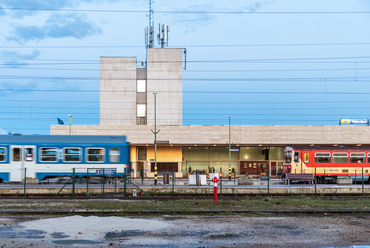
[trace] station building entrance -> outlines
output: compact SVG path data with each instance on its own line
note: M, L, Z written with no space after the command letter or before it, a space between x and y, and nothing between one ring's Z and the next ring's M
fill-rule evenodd
M270 174L272 176L278 176L282 174L283 160L283 147L232 147L230 154L231 156L230 166L233 172L234 172L238 175L259 175L262 173ZM219 147L212 146L198 147L200 146L194 147L189 146L183 148L182 152L183 160L182 172L186 175L187 173L191 173L197 170L204 173L208 173L214 170L217 172L223 171L226 176L229 170L229 147L227 146Z
M175 172L177 177L187 177L188 173L193 173L198 170L200 174L204 174L212 172L223 172L225 177L228 175L229 167L229 146L164 146L162 145L157 147L157 172L158 176L169 173ZM278 176L282 173L283 159L283 147L232 147L230 154L230 167L235 175L259 175L263 173L273 176ZM132 169L136 171L135 176L140 177L143 172L145 177L154 177L154 160L155 156L153 147L149 146L138 146L136 147L131 147L131 161Z

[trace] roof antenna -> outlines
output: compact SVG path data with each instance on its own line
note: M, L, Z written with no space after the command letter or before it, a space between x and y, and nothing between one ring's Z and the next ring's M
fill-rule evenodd
M152 0L149 0L149 23L148 27L145 28L145 40L146 48L153 48L154 46L154 12L152 8ZM154 1L153 2L154 4Z

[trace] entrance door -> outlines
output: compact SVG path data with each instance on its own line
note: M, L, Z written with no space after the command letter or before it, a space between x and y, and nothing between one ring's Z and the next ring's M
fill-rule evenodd
M35 157L36 151L36 146L28 145L11 145L10 148L11 149L10 156L11 156L10 161L11 166L10 171L10 181L22 181L22 180L25 176L29 177L34 176L34 171L31 170L25 175L25 168L33 169L36 162L36 155Z
M276 176L277 174L277 162L271 162L270 165L271 171L271 175Z

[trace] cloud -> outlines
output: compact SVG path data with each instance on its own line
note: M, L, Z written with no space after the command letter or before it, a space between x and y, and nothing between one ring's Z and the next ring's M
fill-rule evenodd
M20 26L22 25L15 26L11 36L7 38L7 40L14 41L18 43L23 44L28 41L35 40L37 41L48 38L63 38L70 37L78 39L82 39L88 36L98 35L102 33L102 30L93 23L89 21L86 14L65 13L67 14L55 14L50 16L47 20L43 26Z
M0 129L0 135L7 134L9 133L5 130L1 128Z
M0 53L0 57L6 59L6 60L3 64L4 67L9 68L16 68L23 67L28 65L28 63L23 61L21 63L20 60L31 60L37 58L42 53L38 50L34 50L32 53L28 54L21 54L17 52L13 51L3 51Z
M259 1L252 3L245 7L245 10L252 12L256 12L259 9L265 5L269 4L275 1L271 0L266 0L264 1Z
M47 0L1 0L0 7L2 8L27 9L25 10L12 10L6 11L0 9L0 15L5 13L13 16L18 18L22 18L25 16L32 16L38 14L41 10L46 9L59 9L75 7L85 3L113 2L111 3L123 1L121 0L59 0L55 1Z

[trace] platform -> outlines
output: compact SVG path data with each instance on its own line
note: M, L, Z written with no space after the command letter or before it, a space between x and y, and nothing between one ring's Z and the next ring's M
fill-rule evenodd
M298 184L284 185L281 180L270 180L269 184L264 180L254 180L254 185L237 185L237 180L223 180L222 185L222 193L225 194L275 194L316 194L344 194L370 194L370 184L339 185L335 184L317 184L315 188L315 184ZM176 180L173 186L170 179L169 184L163 185L163 181L158 180L156 186L153 179L148 179L143 181L139 180L133 180L133 184L126 184L126 195L132 195L135 189L138 195L142 190L149 194L153 193L169 194L173 192L176 194L213 194L214 190L214 183L208 180L207 185L201 186L192 186L188 185L188 180L184 179ZM116 185L110 184L96 184L89 184L87 189L86 184L75 184L75 194L100 194L103 192L107 194L114 193L123 194L124 190L124 185L120 183ZM62 184L39 184L37 185L26 185L26 194L57 194L64 185ZM16 185L0 184L0 195L24 195L24 184L19 184ZM72 194L72 185L68 184L59 194ZM221 185L218 183L218 192L221 193Z

